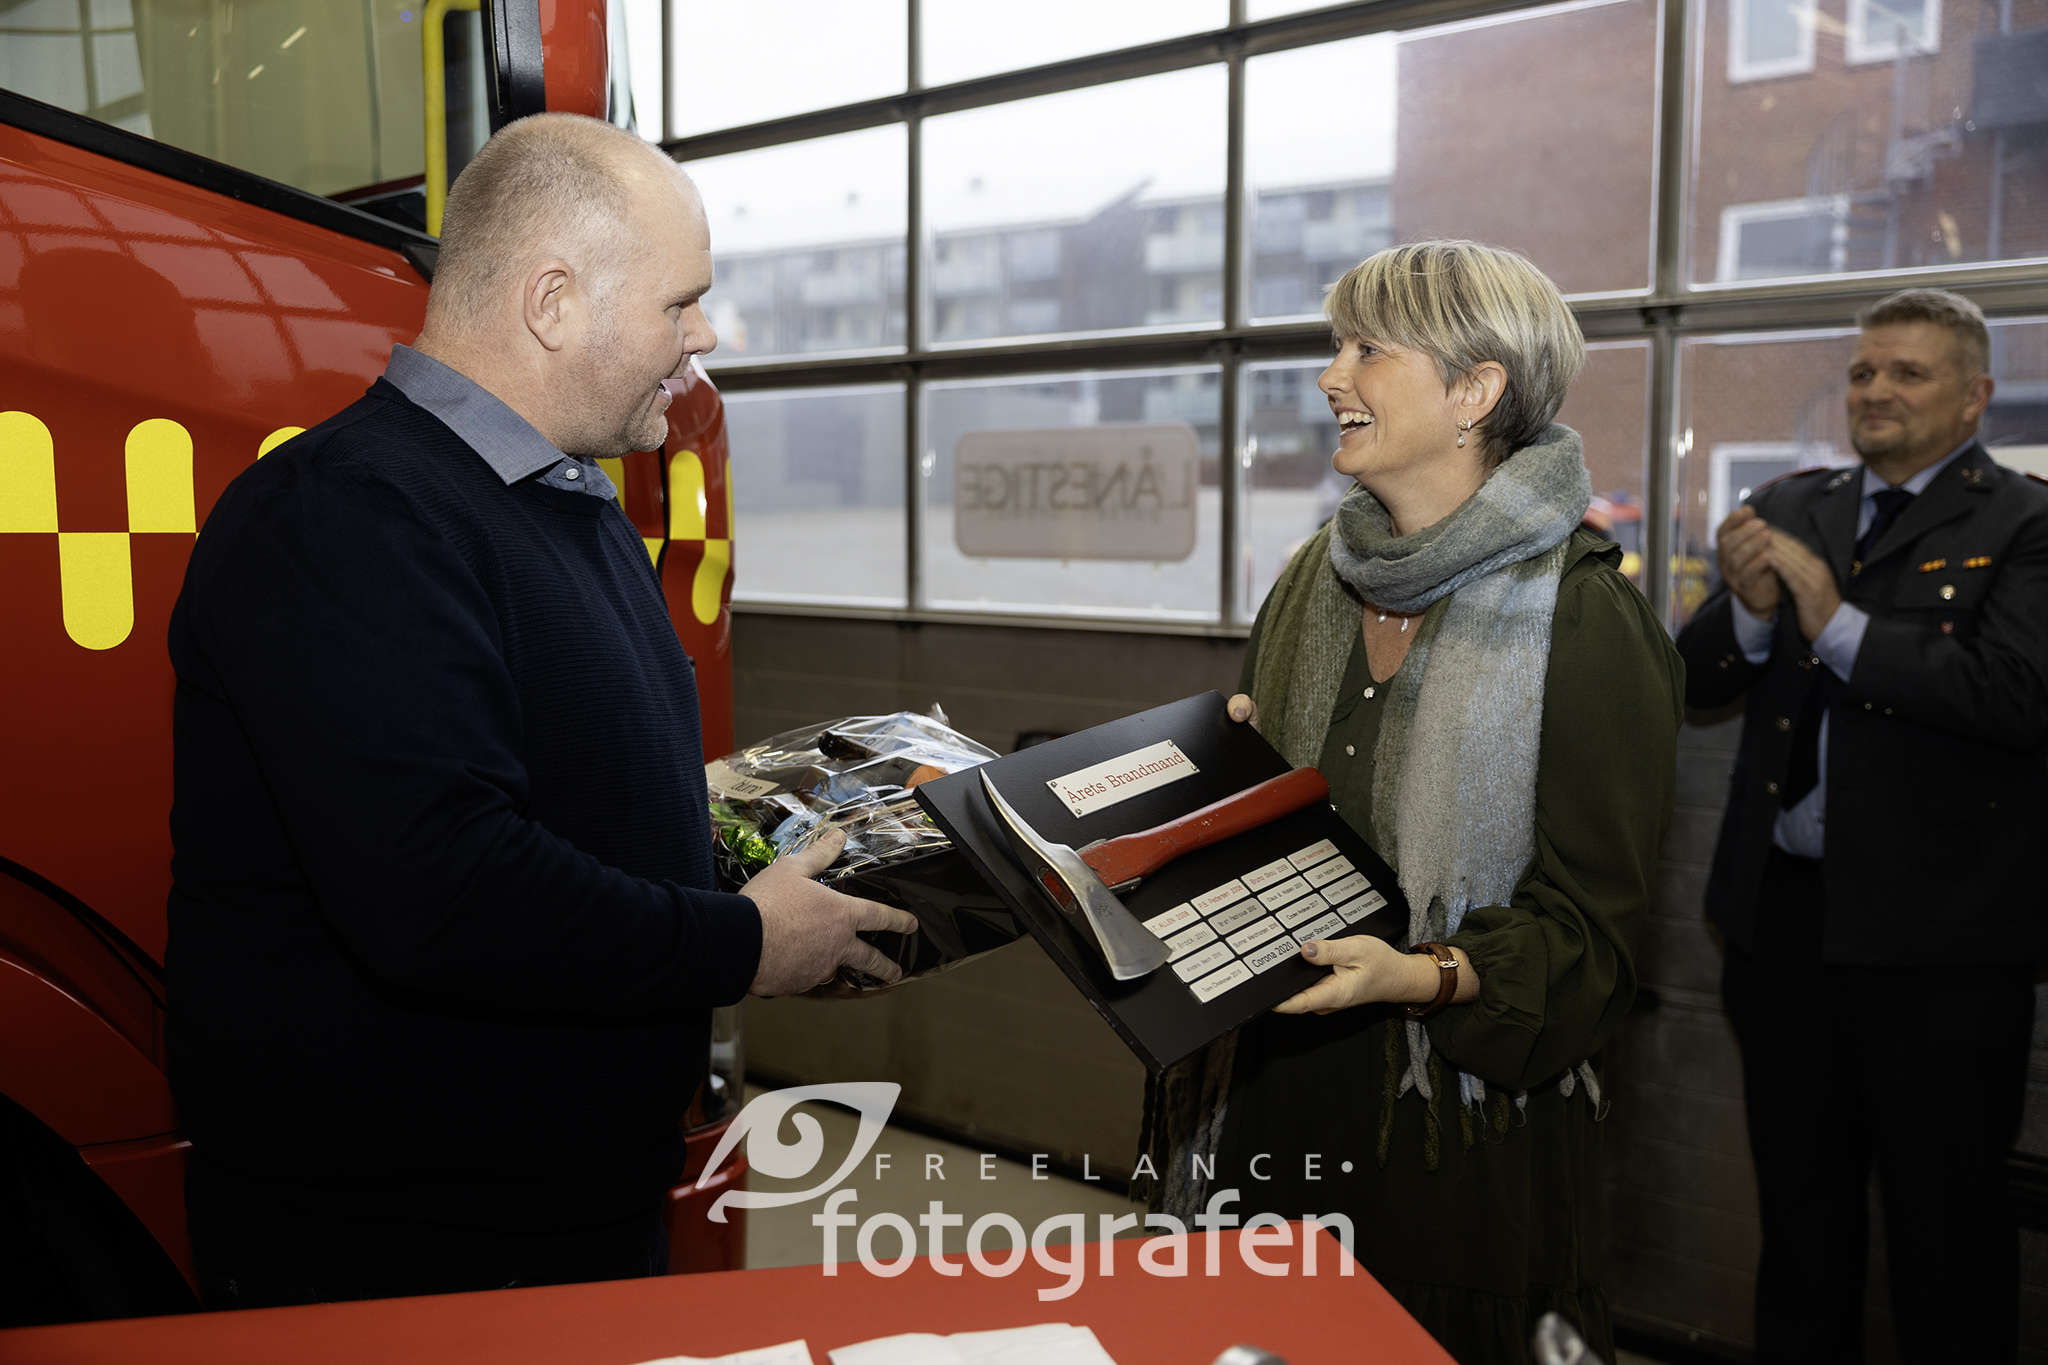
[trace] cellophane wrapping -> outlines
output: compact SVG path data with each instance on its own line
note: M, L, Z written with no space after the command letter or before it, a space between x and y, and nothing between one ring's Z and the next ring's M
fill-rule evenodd
M974 767L998 755L947 725L937 706L931 714L910 712L844 717L774 735L706 764L715 858L721 889L735 892L778 858L798 853L835 828L846 833L846 847L817 880L835 890L909 911L920 921L918 933L865 932L861 936L902 968L905 979L944 969L1013 941L1025 931L921 808L912 792L924 780ZM841 981L866 990L885 984L865 973L842 968Z

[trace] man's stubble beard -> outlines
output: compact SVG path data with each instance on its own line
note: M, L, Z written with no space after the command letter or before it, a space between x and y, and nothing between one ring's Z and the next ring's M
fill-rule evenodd
M616 352L619 330L610 309L610 298L594 299L593 326L588 345L589 361L580 380L579 406L584 408L589 436L583 443L589 448L569 453L596 458L616 458L632 452L659 449L667 437L665 413L650 411L653 386L635 396L637 401L623 412L605 402L618 361Z
M636 416L634 428L624 433L626 439L632 442L626 449L633 451L660 450L669 432L665 408L657 411L651 408L644 414L644 421Z
M1852 448L1859 457L1867 463L1873 458L1882 460L1898 453L1898 445L1873 442L1859 437L1852 425L1850 440Z

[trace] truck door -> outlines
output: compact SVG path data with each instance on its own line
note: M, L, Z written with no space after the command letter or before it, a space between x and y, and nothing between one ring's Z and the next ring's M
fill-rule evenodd
M0 730L0 1184L30 1162L189 1273L183 1228L181 1141L164 1079L162 964L169 871L171 676L163 636L197 529L228 480L293 434L353 401L421 325L436 242L425 230L429 181L427 91L440 91L442 172L455 171L495 125L541 107L605 113L604 0L486 0L483 9L437 4L438 62L428 64L428 8L400 0L356 4L289 0L0 0L0 573L1 707L18 720ZM698 482L685 553L668 557L661 456L636 456L620 486L658 561L697 590L670 600L712 696L722 697L730 532L724 518L724 447L715 391L707 384L685 405ZM97 1315L146 1310L118 1284L77 1287ZM717 750L729 746L729 723L706 719ZM78 1185L78 1158L97 1182ZM86 1226L75 1207L58 1223Z

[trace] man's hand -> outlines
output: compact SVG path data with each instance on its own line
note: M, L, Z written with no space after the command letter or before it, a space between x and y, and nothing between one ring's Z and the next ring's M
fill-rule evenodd
M1227 702L1226 711L1230 719L1236 722L1249 723L1255 731L1259 731L1259 718L1256 706L1252 699L1244 694L1235 694Z
M1428 956L1401 952L1379 938L1360 935L1334 940L1313 940L1303 945L1302 955L1312 962L1333 967L1333 973L1274 1007L1275 1014L1326 1013L1367 1003L1425 1003L1436 998L1441 970ZM1453 1003L1465 1003L1479 995L1479 979L1463 949L1451 947L1460 967Z
M1830 566L1794 535L1773 529L1770 533L1764 557L1782 580L1793 598L1800 632L1810 643L1818 637L1842 603Z
M1731 591L1754 616L1767 621L1776 612L1780 599L1780 585L1767 557L1772 530L1749 505L1737 509L1718 527L1716 545L1717 564L1722 578Z
M843 964L889 982L900 979L900 969L872 946L854 937L857 930L882 930L905 933L915 932L919 922L909 913L833 891L814 882L844 848L844 834L835 830L800 852L777 860L753 879L740 892L755 902L762 920L762 949L757 973L749 989L754 995L775 996L804 992L833 978Z

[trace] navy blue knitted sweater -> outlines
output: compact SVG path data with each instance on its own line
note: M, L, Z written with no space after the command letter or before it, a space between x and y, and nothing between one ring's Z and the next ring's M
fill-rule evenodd
M174 859L168 962L171 1076L194 1158L231 1184L317 1204L487 1228L544 1230L593 1225L649 1209L682 1168L678 1122L707 1065L709 1007L739 1001L757 968L762 931L750 900L713 892L694 669L675 636L639 534L612 502L527 481L508 486L446 426L381 379L362 400L242 473L204 523L169 630L176 673Z

